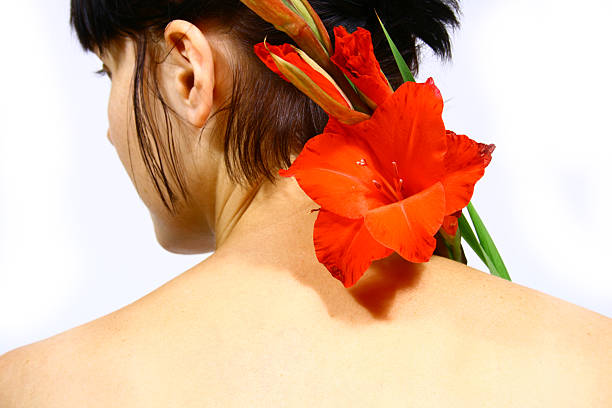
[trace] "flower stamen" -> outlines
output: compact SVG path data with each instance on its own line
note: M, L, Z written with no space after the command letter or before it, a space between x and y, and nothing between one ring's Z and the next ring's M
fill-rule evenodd
M393 179L393 185L392 189L389 185L389 188L392 192L395 200L399 201L403 200L404 196L402 191L403 185L403 180L400 176L399 172L398 163L395 161L391 161L391 166L392 164L394 174Z
M376 188L383 194L392 202L400 201L402 198L398 196L397 192L393 190L393 189L389 184L385 178L383 176L382 181L385 185L381 185L381 183L374 179L372 181Z
M399 178L394 178L394 182L395 190L397 194L403 197L402 193L403 179Z

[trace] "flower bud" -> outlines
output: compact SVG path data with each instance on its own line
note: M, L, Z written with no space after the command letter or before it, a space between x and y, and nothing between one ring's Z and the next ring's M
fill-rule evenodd
M341 122L347 124L354 124L368 119L369 115L354 110L348 98L331 77L317 63L301 50L289 44L278 46L269 45L264 42L255 46L255 52L266 65L284 79L291 83L315 102L327 113Z
M292 38L300 48L304 50L316 60L321 65L325 65L329 59L332 50L331 41L327 32L319 17L314 11L307 0L240 0L244 4L266 21L272 24L279 30L284 32Z

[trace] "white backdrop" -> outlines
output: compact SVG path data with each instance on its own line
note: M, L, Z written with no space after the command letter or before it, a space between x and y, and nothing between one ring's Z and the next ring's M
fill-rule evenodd
M427 57L421 69L420 80L433 75L446 100L445 117L447 127L498 147L484 179L479 183L473 200L497 243L514 281L612 317L612 269L608 258L609 204L612 200L612 162L609 158L611 71L607 17L612 9L605 1L583 0L578 8L575 2L544 0L537 1L469 0L464 1L463 28L455 34L454 61L446 64ZM0 31L4 40L0 77L0 353L52 335L91 320L131 303L205 258L167 253L156 243L151 221L106 137L106 105L109 81L91 74L101 66L96 56L83 54L68 27L68 1L21 0L4 6ZM474 256L470 256L471 265L484 269Z

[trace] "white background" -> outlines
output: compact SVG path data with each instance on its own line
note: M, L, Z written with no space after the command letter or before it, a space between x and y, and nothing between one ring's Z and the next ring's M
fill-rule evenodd
M612 199L612 159L609 152L612 79L608 17L612 9L606 1L586 0L579 2L542 0L535 1L467 0L464 4L463 28L456 33L453 64L426 58L418 78L434 77L446 100L445 119L448 128L498 146L484 179L479 183L473 200L496 241L514 281L612 317L609 210ZM205 255L189 256L166 253L156 242L150 218L106 137L106 105L109 81L91 74L101 66L94 54L84 55L68 27L68 1L21 0L3 8L0 113L0 353L50 336L127 305L204 259ZM473 266L483 268L474 255L469 257Z

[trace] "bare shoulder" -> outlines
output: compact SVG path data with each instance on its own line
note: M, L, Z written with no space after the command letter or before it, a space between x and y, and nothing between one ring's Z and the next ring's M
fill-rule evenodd
M113 330L114 313L38 342L18 348L0 356L0 408L53 407L78 406L74 401L80 401L81 406L98 406L87 401L89 397L100 392L116 392L114 379L118 378L117 365L105 342L112 337L117 338L118 331ZM95 394L91 387L95 384Z
M167 406L180 395L186 400L180 406L202 406L201 398L207 398L212 406L229 406L239 398L243 406L279 406L266 398L282 398L286 406L304 406L306 400L330 403L331 394L338 398L336 406L346 405L350 398L354 406L373 406L388 400L390 406L482 406L483 400L500 407L590 406L603 407L612 406L612 396L608 384L612 374L612 319L562 300L441 258L434 258L427 264L413 267L391 263L378 274L370 272L341 305L348 311L372 307L372 299L381 296L383 304L393 298L389 316L356 322L339 321L342 308L318 307L319 292L308 290L303 298L298 294L299 282L280 287L239 287L231 294L232 286L215 279L213 286L207 279L194 291L202 274L189 274L129 307L46 340L12 351L0 357L0 408L96 406ZM386 281L406 273L413 277L389 292ZM260 404L247 404L247 398L258 396ZM351 395L342 395L337 389L351 389ZM259 296L263 290L280 296ZM348 293L343 288L329 298Z
M38 398L39 395L47 393L43 388L50 386L53 382L53 371L61 372L60 367L54 367L62 360L57 358L59 353L64 353L70 347L65 347L58 344L57 338L66 338L64 334L12 350L0 357L0 406L9 408L18 407L29 407L38 405L45 406Z
M410 273L417 273L419 281L425 281L422 286L419 282L414 288L429 295L433 293L448 292L449 300L453 299L453 295L474 296L474 301L483 302L491 302L497 306L504 302L510 302L507 306L522 309L526 312L534 313L533 307L542 307L547 309L551 307L559 307L570 313L569 317L576 315L583 318L588 316L595 321L607 322L611 320L600 314L547 294L527 287L515 282L511 282L459 263L435 255L428 263L415 265Z
M455 312L449 311L450 318L456 318L463 313L469 313L472 319L470 325L483 325L503 332L509 335L513 332L520 331L522 338L536 340L551 340L556 336L565 342L587 347L593 351L609 351L612 339L612 319L598 313L544 293L443 258L435 257L427 267L428 284L418 288L424 297L428 295L437 302L442 302L442 306L452 307Z
M563 300L445 259L436 258L428 266L422 280L432 280L420 288L423 296L429 295L445 313L441 318L432 319L445 328L449 336L455 337L454 343L458 349L472 354L462 367L462 371L469 373L483 372L491 379L497 379L504 384L506 391L514 389L514 401L517 395L532 396L534 402L540 398L560 406L584 406L603 407L612 405L612 392L608 384L612 376L612 319ZM429 304L428 310L435 310L439 317L440 310Z

